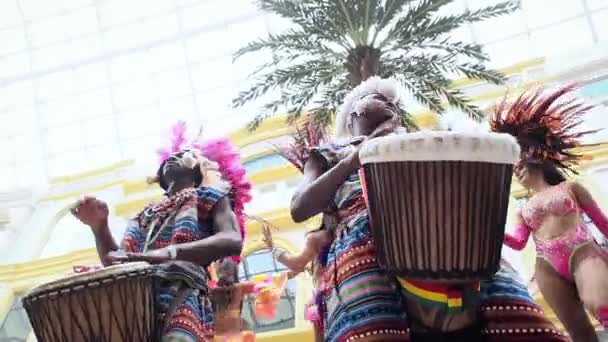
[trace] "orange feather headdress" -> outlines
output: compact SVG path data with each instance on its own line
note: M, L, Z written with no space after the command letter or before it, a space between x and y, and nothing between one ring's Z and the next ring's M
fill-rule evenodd
M563 171L577 173L574 168L585 156L573 153L572 149L582 145L581 138L586 135L597 132L599 130L576 130L582 122L584 116L594 107L571 95L577 90L577 85L573 84L551 91L541 88L528 90L512 101L506 97L497 105L490 122L491 131L510 134L516 138L521 147L521 162L546 162L551 163Z

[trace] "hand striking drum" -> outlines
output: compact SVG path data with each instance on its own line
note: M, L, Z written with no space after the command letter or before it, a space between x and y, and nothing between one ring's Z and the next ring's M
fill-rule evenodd
M38 340L46 342L74 342L193 341L211 341L213 337L213 311L209 297L207 265L216 260L232 256L238 263L244 235L244 223L243 204L250 199L249 192L250 186L245 179L245 172L236 153L226 139L202 143L193 143L190 148L183 148L185 125L181 123L174 128L174 144L161 156L162 162L154 179L167 192L162 200L147 206L129 223L120 247L113 239L108 226L108 205L94 198L85 198L75 205L72 212L79 220L90 227L95 237L98 254L103 264L110 267L89 273L70 277L35 289L23 300Z

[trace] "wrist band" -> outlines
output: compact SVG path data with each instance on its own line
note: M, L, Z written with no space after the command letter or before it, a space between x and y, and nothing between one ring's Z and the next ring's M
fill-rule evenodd
M175 245L169 245L167 248L169 255L171 260L176 260L177 258L177 249Z

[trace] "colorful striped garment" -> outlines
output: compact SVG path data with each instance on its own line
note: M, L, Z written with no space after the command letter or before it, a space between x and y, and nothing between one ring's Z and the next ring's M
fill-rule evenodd
M327 267L324 273L325 290L323 296L327 310L324 315L325 329L325 341L334 342L361 341L410 341L408 320L406 316L405 301L414 299L402 295L403 289L399 282L379 267L370 230L370 224L359 175L354 172L335 193L334 202L339 220L336 237L329 250ZM511 266L503 261L500 271L491 279L480 283L478 294L482 333L488 342L518 341L559 342L567 340L544 315L540 307L536 304ZM334 166L351 151L351 147L328 144L311 151L327 162L329 168ZM448 305L450 297L448 290L425 288L426 292L418 292L410 287L410 295L423 294L418 300L422 300L434 289L440 297L430 295L440 305ZM457 295L451 303L456 306L461 305ZM419 291L423 286L417 283Z
M129 225L122 241L121 247L128 252L142 252L166 247L171 244L177 244L200 240L208 237L214 234L211 213L213 208L218 201L227 195L227 191L211 187L195 189L187 189L173 196L164 198L161 202L147 206ZM169 321L162 340L180 342L213 341L213 310L209 300L207 284L209 277L205 266L184 262L174 262L161 266L159 275L163 276L157 295L158 309L160 317L164 316L180 289L186 287L192 289L192 293L188 295L183 304L179 305ZM151 237L146 245L148 235Z

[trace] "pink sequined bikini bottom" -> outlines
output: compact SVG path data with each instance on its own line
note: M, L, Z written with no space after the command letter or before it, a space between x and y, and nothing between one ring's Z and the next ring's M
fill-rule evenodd
M579 223L574 230L567 233L563 236L552 240L544 240L535 238L537 256L544 259L551 264L558 273L566 279L572 280L572 257L579 248L596 243L589 229L584 223Z

